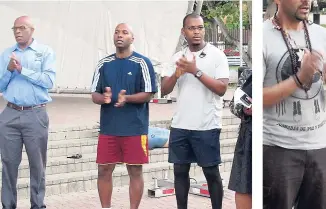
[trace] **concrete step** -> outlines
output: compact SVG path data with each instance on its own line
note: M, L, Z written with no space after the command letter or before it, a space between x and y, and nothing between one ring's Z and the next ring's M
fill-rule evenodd
M231 139L236 138L238 137L239 125L240 124L234 124L236 125L231 125L223 126L221 131L220 138L221 141L227 139Z
M86 154L95 153L97 150L97 145L98 141L97 137L98 133L95 134L97 135L92 137L86 138L75 138L71 139L55 140L50 140L48 144L48 157L54 157L67 156L75 154L82 154L82 155ZM225 140L237 138L238 134L239 125L227 125L229 126L224 126L222 130L220 135L220 139L221 143ZM23 149L23 152L25 152L25 149Z
M229 115L227 116L223 116L222 126L223 124L223 126L234 125L239 125L241 120L235 116L233 115Z
M97 166L95 162L97 147L98 125L93 126L84 126L68 128L56 128L50 130L48 148L47 179L47 195L63 194L73 192L84 191L97 188L96 182L97 180ZM232 164L233 154L239 127L239 120L233 116L224 116L223 121L224 125L220 135L221 151L223 163L220 166L221 172L229 172ZM173 166L167 162L168 158L168 148L150 150L150 164L144 166L144 178L147 183L152 182L152 177L163 178L165 169L169 171L169 176L173 177ZM29 197L29 167L25 150L24 148L22 162L19 168L18 191L20 199ZM124 165L117 165L114 174L114 186L122 186L128 184L129 180L126 169ZM191 175L195 176L202 175L202 169L194 164L191 169ZM151 125L155 126L168 127L171 121L161 121L156 123L152 121ZM73 154L81 154L84 156L80 159L69 159L65 157Z
M46 170L48 175L75 172L79 172L93 170L97 169L96 160L96 152L91 152L89 153L83 153L81 159L71 159L66 157L66 155L53 157L48 157L47 168ZM149 159L150 163L164 162L168 162L168 151L167 147L162 149L158 149L150 150L149 155ZM226 140L221 140L220 144L221 150L220 148L221 155L228 154L233 154L236 142L237 139L224 139ZM26 153L23 153L23 159L19 167L18 178L29 178L29 166ZM0 164L0 171L2 171L2 167Z
M76 154L80 154L84 155L85 154L96 153L97 151L97 147L98 141L97 137L93 137L91 138L83 138L77 139L61 140L49 141L48 144L48 150L47 152L48 158L53 157L57 157L64 156L66 157L70 155ZM23 152L25 153L25 148L23 148Z
M98 136L99 126L97 123L96 125L88 126L65 127L61 128L58 127L54 128L50 128L49 133L49 141L61 140L65 140L85 138L97 137ZM223 127L236 126L238 126L240 122L240 119L235 117L236 116L224 116L223 119ZM167 121L161 121L151 122L150 125L152 126L165 128L169 128L171 121L169 120Z
M73 192L87 191L88 190L97 189L97 169L94 170L75 172L47 175L46 180L47 188L46 194L47 196L70 193ZM165 171L168 171L168 177L173 180L173 165L167 162L159 162L155 163L144 165L143 169L144 175L144 180L146 184L151 182L154 177L161 179L164 177ZM114 172L113 177L114 175L113 182L114 186L124 186L129 184L129 179L127 171L124 166L117 166ZM18 198L21 199L29 198L29 178L19 178L17 187L18 193ZM233 154L227 154L222 156L223 162L220 167L220 172L229 172L232 161ZM197 176L202 174L202 169L195 164L193 164L190 171L190 176Z
M72 127L54 128L50 128L49 131L49 141L57 141L64 140L79 139L97 137L98 135L99 130L99 126L98 125L94 125L92 126L80 126Z
M99 131L98 127L94 127L93 126L89 127L80 127L79 131L77 128L72 129L72 128L61 129L54 131L55 130L50 130L49 137L49 146L53 146L53 149L57 149L63 146L66 146L66 144L72 144L72 147L79 147L78 143L83 143L83 147L84 146L88 145L84 143L90 143L90 147L94 142L93 141L91 142L85 139L95 138L97 144L97 139ZM222 128L221 134L220 136L220 140L225 139L236 138L238 135L239 125L238 123L236 124L228 125L224 125ZM58 152L56 156L60 156ZM77 151L77 148L70 148L72 149L76 149Z
M220 153L223 154L232 154L233 156L235 148L237 140L237 138L232 138L234 139L225 139L220 141Z
M94 137L90 138L71 139L67 140L59 140L49 141L48 146L48 157L54 157L67 156L75 154L80 154L84 155L85 154L96 153L97 149L97 145L98 141L97 137ZM238 135L238 125L231 125L223 128L221 132L220 139L221 143L225 140L232 139L236 139ZM25 149L24 147L23 149L23 153L25 153ZM22 157L26 157L26 153L25 156Z

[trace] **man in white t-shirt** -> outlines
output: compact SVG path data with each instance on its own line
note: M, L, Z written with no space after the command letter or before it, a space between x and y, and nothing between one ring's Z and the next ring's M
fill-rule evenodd
M169 145L169 162L174 164L175 189L178 209L186 209L190 184L189 173L191 163L198 163L202 168L208 184L212 205L212 209L222 209L223 188L218 166L221 163L219 138L222 124L222 97L225 93L227 89L229 79L229 70L227 58L223 52L214 46L204 41L205 28L203 20L201 16L194 14L189 14L184 18L182 32L189 46L177 53L173 57L173 66L163 73L162 90L163 95L170 94L177 83L178 88L177 109L172 121Z

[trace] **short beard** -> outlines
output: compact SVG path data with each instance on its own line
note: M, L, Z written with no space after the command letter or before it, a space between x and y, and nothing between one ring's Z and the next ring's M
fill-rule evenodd
M307 20L305 19L307 18L302 18L295 16L295 19L300 22L303 21Z
M303 21L307 21L308 19L308 17L306 16L302 18L300 17L296 14L295 15L295 19L300 22Z
M122 50L120 51L123 51L129 48L130 46L131 45L126 45L124 46L118 46L120 47L116 46L115 45L116 49Z
M190 44L193 46L198 46L202 43L197 43L195 44Z

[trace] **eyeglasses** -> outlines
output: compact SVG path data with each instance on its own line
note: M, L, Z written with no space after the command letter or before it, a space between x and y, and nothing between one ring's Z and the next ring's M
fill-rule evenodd
M200 26L196 27L194 26L190 26L192 27L187 27L185 28L191 31L199 30L200 31L204 30L204 26Z
M29 28L31 27L24 26L20 26L18 27L12 27L12 29L15 33L19 28L20 31L24 31Z

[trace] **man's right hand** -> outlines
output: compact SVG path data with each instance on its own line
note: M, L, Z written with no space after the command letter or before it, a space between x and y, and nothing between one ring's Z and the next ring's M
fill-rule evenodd
M305 50L305 53L301 62L301 68L298 73L297 75L301 83L306 85L311 86L314 74L322 70L323 69L319 67L322 66L323 60L322 61L322 56L315 52L310 52L309 50Z
M19 68L20 64L18 61L18 59L16 57L15 53L11 53L13 54L10 56L10 61L7 68L9 71L13 72L14 70Z
M179 67L177 67L175 73L176 78L178 78L184 74L185 73L183 69Z
M105 92L103 93L104 99L104 103L107 104L111 103L112 94L111 89L110 87L105 87Z

